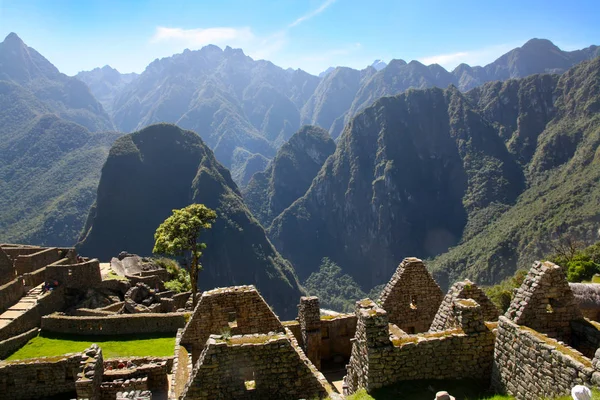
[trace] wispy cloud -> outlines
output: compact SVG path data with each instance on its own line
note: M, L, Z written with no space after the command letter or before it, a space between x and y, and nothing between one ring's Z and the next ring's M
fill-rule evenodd
M321 4L318 8L298 18L288 26L290 28L298 25L320 14L321 13L335 2L337 0L326 0L325 2Z
M491 46L474 50L451 53L440 54L419 58L418 60L426 65L433 64L438 64L447 69L452 69L461 63L465 63L472 66L479 65L484 65L493 61L503 54L518 46L524 42L520 42L518 43L510 43Z
M155 33L151 39L152 43L163 42L175 42L190 47L198 47L210 44L224 44L246 42L254 40L255 36L250 28L246 27L239 28L227 27L221 27L189 29L161 27L157 27Z
M242 48L245 53L256 59L263 59L272 58L283 50L289 42L289 31L295 27L319 15L338 0L325 0L319 7L301 16L282 29L270 34L257 36L250 27L215 27L188 29L158 26L150 40L150 44L165 44L174 51L186 48L197 49L209 44L217 45L222 47L226 45L237 48ZM331 58L335 54L330 51L314 57L319 59L314 61L324 61ZM344 53L339 54L347 54L348 50L341 49ZM309 62L310 54L304 61Z

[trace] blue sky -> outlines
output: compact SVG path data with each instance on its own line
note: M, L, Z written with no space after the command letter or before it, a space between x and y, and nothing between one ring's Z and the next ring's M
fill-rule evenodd
M600 0L497 1L399 0L171 0L0 0L0 37L14 31L30 46L39 51L64 73L71 74L108 64L123 72L141 72L152 60L190 49L197 49L208 44L241 48L253 58L269 60L283 67L301 68L315 74L331 66L342 65L361 69L376 59L387 61L393 58L416 59L428 64L437 62L450 70L463 61L474 66L489 63L502 54L534 37L550 39L561 48L570 50L600 43Z

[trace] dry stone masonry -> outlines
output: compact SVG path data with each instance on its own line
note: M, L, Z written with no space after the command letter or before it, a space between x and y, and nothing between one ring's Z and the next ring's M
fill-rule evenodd
M317 369L321 369L321 342L322 338L319 299L314 296L309 297L301 297L298 316L302 335L302 349Z
M550 262L536 262L528 273L522 285L518 290L506 314L507 318L519 325L524 325L549 336L567 342L571 340L571 320L581 320L583 317L563 272L560 267Z
M409 335L389 323L387 312L368 299L357 302L356 313L358 319L355 338L345 380L346 394L354 393L361 388L371 391L404 380L439 379L462 379L466 378L485 379L490 376L492 366L495 335L484 323L480 306L472 299L456 299L453 308L457 325L457 329L440 332ZM399 336L390 332L399 332Z
M497 308L482 290L475 284L468 280L455 283L450 289L444 298L441 305L438 310L432 323L430 329L431 332L448 330L457 327L457 323L455 319L455 313L453 309L455 300L460 299L472 299L480 305L482 311L483 317L485 321L497 321L499 316L499 312Z
M191 318L185 327L182 337L182 344L191 348L194 362L198 359L210 334L229 334L233 335L276 332L284 332L283 326L277 317L258 292L254 286L237 286L226 288L220 288L209 291L203 293L197 305Z
M389 282L385 287L380 298L381 307L387 312L389 321L408 333L424 332L428 330L442 301L443 293L421 260L411 257L403 260Z

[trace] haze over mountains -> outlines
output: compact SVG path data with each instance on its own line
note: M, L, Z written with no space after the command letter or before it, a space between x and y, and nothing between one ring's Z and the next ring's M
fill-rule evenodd
M597 240L600 124L600 49L596 46L566 53L546 40L534 39L483 67L458 66L452 73L439 66L393 60L382 68L380 62L361 70L339 66L321 79L300 70L283 69L263 60L253 60L238 49L209 46L152 62L141 75L122 74L108 66L69 77L59 72L50 62L11 33L0 45L0 242L22 242L51 245L74 245L79 237L82 252L107 259L122 250L150 254L153 231L171 210L197 200L217 209L220 218L206 240L212 250L204 256L206 286L253 283L284 313L302 291L296 276L303 280L318 268L322 257L329 257L366 290L387 280L403 256L429 257L442 285L466 275L482 283L493 283L543 252L551 236L570 230L586 241Z

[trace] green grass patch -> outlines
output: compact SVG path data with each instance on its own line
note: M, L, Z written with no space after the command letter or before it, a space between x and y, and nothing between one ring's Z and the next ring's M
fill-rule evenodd
M412 400L430 400L435 398L435 392L444 390L447 391L458 400L514 400L514 397L506 395L495 394L489 391L489 384L476 380L421 380L419 381L409 381L403 382L375 391L370 395L363 389L352 395L346 398L346 400L389 400L395 399ZM592 388L592 400L600 400L600 391ZM571 395L550 399L543 400L571 400Z
M154 356L159 357L172 356L174 352L175 337L162 335L132 335L110 336L50 335L46 334L33 338L24 346L11 355L7 360L18 360L45 357L56 357L64 354L81 352L94 343L98 344L102 349L104 358L123 357L134 357Z
M435 393L443 390L447 391L458 400L514 400L514 397L495 394L489 390L489 383L478 380L467 379L463 380L422 380L401 382L375 391L369 395L364 389L345 399L350 400L390 400L394 399L413 400L430 400L435 398Z

